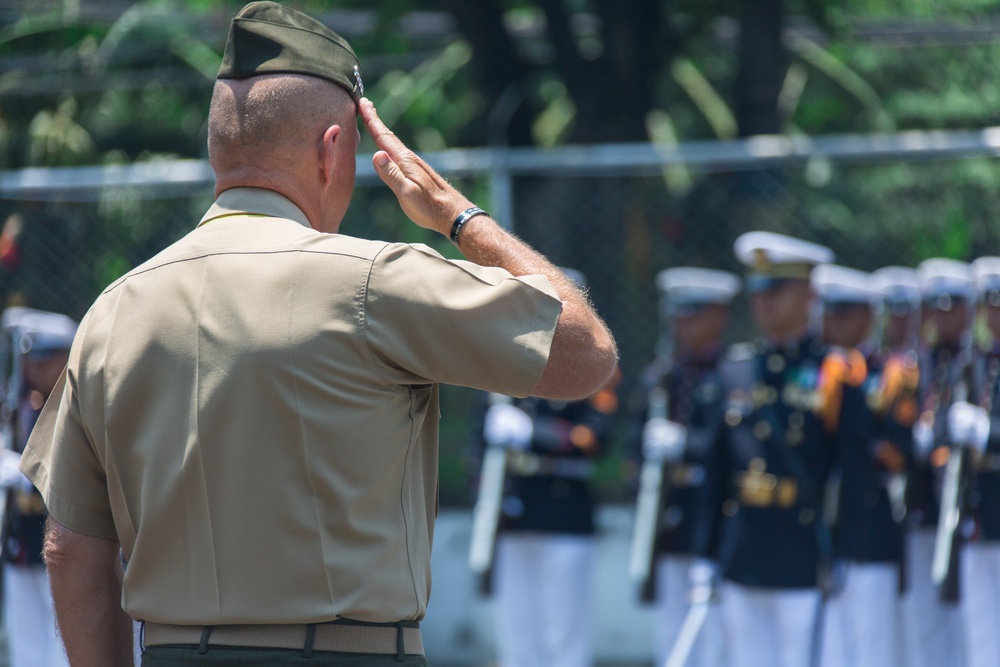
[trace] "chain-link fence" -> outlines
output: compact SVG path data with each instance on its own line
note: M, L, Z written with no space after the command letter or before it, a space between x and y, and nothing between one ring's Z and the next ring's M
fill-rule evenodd
M451 152L430 157L432 162L471 198L514 227L517 233L560 265L576 268L587 276L592 299L616 335L621 350L622 404L611 452L599 470L604 499L621 498L625 488L620 470L626 429L628 396L640 371L656 355L659 319L654 278L659 269L686 264L741 271L731 251L733 240L745 230L762 229L783 232L829 245L840 263L868 271L890 264L912 265L932 255L966 259L1000 252L998 217L1000 174L992 132L943 135L900 135L887 145L884 138L831 139L775 147L758 141L676 147L665 153L649 146L596 147L558 152L518 151ZM21 304L80 317L104 286L194 227L213 199L210 174L202 163L182 184L151 169L138 179L115 179L60 170L0 175L0 298L5 306ZM361 237L428 243L450 258L460 256L448 241L406 222L390 192L378 182L363 158L359 160L359 184L341 231ZM467 451L471 409L476 399L468 389L445 388L442 393L442 503L469 503ZM743 298L734 307L730 342L752 339L754 334Z

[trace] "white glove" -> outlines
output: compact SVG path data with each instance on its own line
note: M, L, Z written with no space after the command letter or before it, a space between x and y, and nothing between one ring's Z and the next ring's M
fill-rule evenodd
M934 445L934 432L932 422L921 418L914 425L912 430L914 447L916 457L923 462L927 460Z
M680 461L683 456L687 437L687 429L680 424L661 418L654 418L647 421L643 430L642 444L643 456L648 459L660 460L674 463Z
M493 446L502 446L520 450L527 449L531 442L533 433L533 425L531 417L522 410L512 405L504 403L498 403L490 407L486 412L484 426L484 438L487 444Z
M688 574L688 602L693 603L711 601L716 598L719 580L719 567L714 561L702 558L696 558L689 567Z
M19 462L21 457L19 453L8 449L2 449L0 452L0 489L7 489L20 483L24 478L18 467Z
M948 413L948 432L950 441L955 445L968 447L980 453L985 450L989 436L990 420L988 413L984 408L965 402L955 402L950 407Z

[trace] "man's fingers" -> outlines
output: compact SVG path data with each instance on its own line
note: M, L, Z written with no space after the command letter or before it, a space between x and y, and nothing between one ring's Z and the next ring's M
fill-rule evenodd
M389 131L379 118L373 104L366 98L362 98L359 103L359 109L363 121L370 134L375 138L381 133Z
M402 151L406 150L405 146L385 125L378 116L374 106L368 98L362 98L360 105L361 116L369 133L372 137L378 147L397 155Z
M447 187L446 183L438 176L435 171L415 153L408 148L396 135L383 124L370 100L362 98L360 104L362 118L366 125L378 148L385 152L393 163L399 178L406 178L422 183L430 183L439 188Z
M362 98L359 105L360 114L378 149L372 159L374 168L382 180L395 194L402 209L413 222L422 227L433 228L446 233L457 212L470 207L471 203L456 191L425 162L405 145L383 124L370 100Z
M373 157L373 166L380 177L398 196L400 187L404 178L403 174L385 151L377 151Z

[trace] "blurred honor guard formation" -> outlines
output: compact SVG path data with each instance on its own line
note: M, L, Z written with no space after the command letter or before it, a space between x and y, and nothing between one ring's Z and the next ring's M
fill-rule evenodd
M835 262L834 252L821 244L758 230L736 238L733 253L746 268L744 277L705 267L670 267L656 275L660 328L655 354L636 382L626 410L635 510L627 569L638 602L654 605L652 651L656 667L870 667L1000 666L1000 447L1000 272L1000 257L982 257L969 264L945 258L930 258L914 268L889 265L870 274ZM615 402L612 386L585 403L557 405L492 397L483 412L485 452L477 513L495 506L496 562L491 575L497 598L499 664L503 667L591 664L586 654L592 504L586 489L591 457L600 450ZM731 307L745 291L759 339L748 343L727 342ZM504 452L490 473L489 452ZM588 438L572 437L582 425ZM483 543L492 555L492 535Z

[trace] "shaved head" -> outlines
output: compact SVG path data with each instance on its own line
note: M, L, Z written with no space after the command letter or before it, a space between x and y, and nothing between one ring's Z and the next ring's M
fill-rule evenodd
M233 176L233 171L273 170L292 165L304 155L316 156L324 131L332 125L350 126L355 123L356 107L354 101L345 90L327 81L310 76L277 74L243 79L221 79L216 81L209 114L208 143L210 163L217 176Z
M351 198L355 180L357 147L360 139L356 103L347 90L323 79L302 75L273 74L243 79L221 79L216 82L209 114L208 135L209 160L216 177L216 194L236 187L254 187L275 191L295 203L317 231L337 232Z

